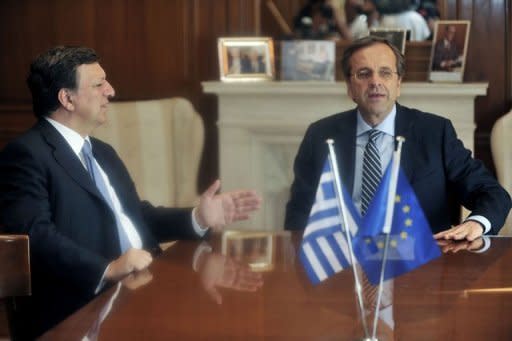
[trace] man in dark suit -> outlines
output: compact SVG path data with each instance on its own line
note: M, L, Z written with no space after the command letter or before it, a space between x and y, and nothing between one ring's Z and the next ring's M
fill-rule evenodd
M455 41L456 29L455 25L447 25L445 28L444 37L436 42L434 49L434 53L432 69L435 71L446 71L448 72L453 71L454 68L463 66L460 57L460 53Z
M28 234L30 239L32 282L32 297L17 299L11 309L14 333L22 339L35 338L89 301L102 289L135 271L146 269L152 261L152 256L160 251L158 241L171 239L200 238L210 229L218 230L236 220L248 218L248 214L259 207L261 198L251 191L239 191L217 194L220 184L218 180L201 196L199 205L193 209L176 209L156 207L139 199L133 182L124 165L112 147L89 136L94 129L105 122L109 100L115 93L98 61L96 53L91 49L79 47L56 47L42 54L32 63L27 81L32 94L34 112L38 119L36 125L8 145L0 154L0 223L4 228L3 232ZM92 156L86 152L92 148Z
M300 146L294 165L295 178L291 188L291 196L286 209L285 229L304 229L314 200L318 182L327 153L326 139L334 139L342 182L352 197L357 208L361 209L363 154L372 129L378 131L377 145L382 171L388 166L395 145L394 138L400 135L406 138L402 149L401 166L410 182L431 226L435 238L473 240L485 233L497 234L502 226L511 206L510 197L480 161L474 159L458 138L450 121L441 117L405 107L396 103L405 69L404 58L398 50L383 38L367 37L356 41L344 51L342 64L349 95L357 105L355 109L322 119L310 125ZM451 198L472 211L463 223L452 227Z

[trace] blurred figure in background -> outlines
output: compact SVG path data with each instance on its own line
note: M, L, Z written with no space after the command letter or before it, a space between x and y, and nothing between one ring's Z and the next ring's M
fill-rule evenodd
M344 11L344 0L309 0L307 4L301 9L294 19L293 25L296 38L301 39L335 39L352 40L352 35L348 27Z
M408 0L374 0L376 8L380 15L379 27L384 28L403 28L410 31L410 41L422 41L427 39L432 35L425 19L415 10L416 6L414 1Z
M430 0L420 1L419 8L418 6L417 11L425 20L430 30L431 34L428 38L428 40L432 40L435 26L435 22L440 19L440 12L438 8L435 0L431 1Z
M421 4L417 4L412 0L348 0L347 5L347 16L351 32L354 40L368 35L369 29L374 28L403 28L409 30L409 40L414 41L421 41L431 38L431 30L427 23L427 18L416 12L415 8L420 8ZM426 11L426 15L432 13Z
M369 29L378 27L379 21L379 14L375 6L374 2L370 0L348 0L346 6L347 19L349 23L349 26L353 39L358 39L369 35Z

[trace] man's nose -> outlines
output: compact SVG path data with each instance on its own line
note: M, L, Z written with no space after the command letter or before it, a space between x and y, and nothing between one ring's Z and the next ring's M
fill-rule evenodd
M105 93L105 95L109 98L113 98L115 95L115 90L109 82L107 80L107 87Z
M378 72L373 72L371 75L371 76L368 81L369 84L372 85L376 86L382 84L383 80L380 76Z

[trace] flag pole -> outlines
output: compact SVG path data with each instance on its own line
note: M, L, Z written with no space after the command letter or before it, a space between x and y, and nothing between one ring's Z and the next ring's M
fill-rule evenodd
M395 203L395 199L398 179L398 175L400 162L402 145L405 141L405 138L401 136L396 136L397 145L397 149L393 154L390 184L388 193L386 212L385 220L383 230L382 232L386 235L381 268L379 283L377 299L374 316L372 335L371 340L376 340L376 332L380 305L382 296L385 268L388 255L391 227L392 229L392 221Z
M333 144L335 140L331 139L327 139L326 141L329 151L329 161L334 174L334 180L338 203L339 208L342 214L343 224L345 227L346 240L349 248L350 262L352 265L355 285L355 289L363 327L366 339L368 338L369 334L364 313L364 308L361 285L356 265L355 264L355 258L352 246L352 237L349 228L344 200L341 199L343 194L341 184L341 179L339 171L335 152Z

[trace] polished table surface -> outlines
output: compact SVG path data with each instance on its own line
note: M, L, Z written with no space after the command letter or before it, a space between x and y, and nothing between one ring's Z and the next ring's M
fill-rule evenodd
M250 235L231 233L223 237L215 236L206 241L179 241L154 260L148 271L131 277L107 290L93 301L44 335L44 340L139 340L356 340L364 336L354 294L353 273L347 269L316 286L310 283L297 256L301 235L287 233ZM387 285L387 302L378 324L379 340L512 340L512 238L497 238L490 238L490 249L480 253L466 251L467 243L445 246L446 253L434 261L395 279Z

